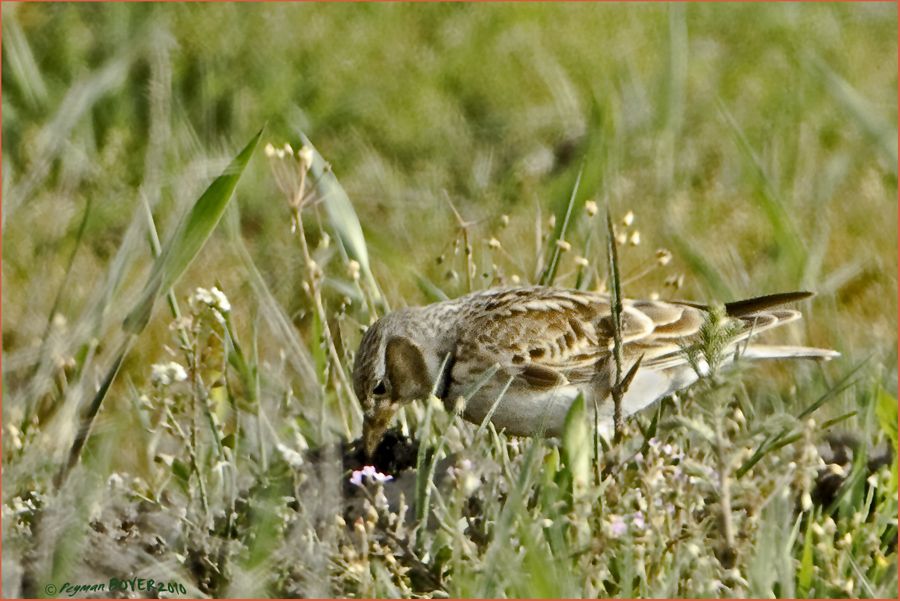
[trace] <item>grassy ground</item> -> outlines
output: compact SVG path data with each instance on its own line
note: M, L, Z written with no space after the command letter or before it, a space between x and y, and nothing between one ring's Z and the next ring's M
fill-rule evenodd
M897 489L896 460L897 356L897 12L892 4L652 5L202 5L19 5L3 3L3 80L3 595L62 595L61 586L143 578L183 586L165 594L232 596L896 596ZM336 443L359 437L360 413L344 382L363 327L389 307L418 304L502 283L536 281L563 238L556 284L602 289L606 284L604 206L617 220L625 295L726 301L747 295L804 288L818 292L780 341L836 348L843 357L827 364L769 365L739 371L632 419L624 445L594 453L590 432L575 426L562 441L517 439L471 425L425 402L405 412L401 434L415 437L410 469L384 485L352 486ZM263 124L265 133L220 224L184 273L157 308L146 327L123 331L122 321L136 312L153 264L153 230L166 246L203 236L175 234L180 219ZM317 155L308 199L291 207L302 163L263 148L299 143L303 131L334 169L322 176ZM130 345L74 468L56 485L89 406L126 342ZM572 218L561 236L571 198Z

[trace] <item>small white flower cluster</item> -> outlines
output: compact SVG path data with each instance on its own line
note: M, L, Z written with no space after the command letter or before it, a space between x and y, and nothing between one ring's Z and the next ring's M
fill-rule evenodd
M295 152L293 148L289 143L285 143L282 147L275 147L272 143L267 143L264 149L265 155L271 159L275 158L282 159L295 156ZM296 153L297 159L300 163L308 168L312 164L314 156L312 149L306 146L302 146Z
M180 382L187 379L187 373L183 367L175 361L162 364L153 364L151 368L151 381L154 385L162 387L168 386L175 382Z
M209 307L218 321L224 325L226 316L231 310L230 302L223 292L214 286L209 289L197 287L188 300L193 311L196 311L202 307Z
M11 512L14 515L30 514L37 511L37 507L32 499L28 498L24 499L19 496L17 496L12 499L10 506Z
M635 218L633 211L629 210L624 216L621 221L622 226L626 229L616 233L616 242L621 245L628 243L632 246L638 246L641 242L641 236L640 231L635 228L631 232L625 231L634 224Z
M7 440L10 440L13 448L16 450L21 450L23 447L22 433L14 424L10 423L6 425L7 436Z
M381 473L373 466L368 465L359 470L354 470L351 475L350 479L350 483L357 486L362 486L366 483L370 482L383 483L392 480L393 476Z
M471 460L464 459L457 464L447 468L447 475L459 484L464 495L471 495L478 489L481 484L481 480L475 472L475 466Z
M304 462L302 454L279 442L276 446L282 457L292 469L299 469L303 466Z
M120 472L114 472L110 474L107 480L107 487L113 490L125 490L126 486L126 481L129 477L127 473L123 476Z

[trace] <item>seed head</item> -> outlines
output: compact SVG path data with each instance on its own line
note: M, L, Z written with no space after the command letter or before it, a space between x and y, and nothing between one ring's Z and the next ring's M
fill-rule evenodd
M309 169L313 163L314 157L313 149L307 146L302 146L299 150L297 154L298 159L301 165L305 169Z
M360 264L355 260L351 259L348 264L348 272L350 276L354 281L358 281L360 276Z

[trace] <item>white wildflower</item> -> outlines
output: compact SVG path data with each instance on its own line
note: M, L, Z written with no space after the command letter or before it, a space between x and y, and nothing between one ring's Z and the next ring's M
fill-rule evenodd
M117 472L113 472L107 479L107 486L114 490L119 490L123 489L125 485L125 481L123 477Z
M801 496L801 506L803 511L809 511L813 505L810 493L808 491L803 493Z
M361 267L358 261L351 259L348 263L348 272L351 278L355 281L359 280Z
M304 462L303 455L281 443L279 443L275 446L282 456L282 457L289 465L293 469L298 469L303 466Z
M23 448L23 444L20 430L13 424L7 424L8 440L12 441L12 445L16 450L20 450Z
M164 387L176 382L180 382L187 379L187 373L184 368L176 362L172 361L164 364L153 364L151 367L151 382L155 385Z
M354 470L351 475L350 479L350 483L357 486L362 486L366 483L372 481L379 483L383 483L393 479L393 476L378 472L374 466L368 465L359 470Z
M313 162L314 158L314 154L313 149L307 146L304 146L298 151L297 155L300 163L305 169L309 169Z
M230 302L224 293L215 286L209 289L197 287L189 299L189 304L195 311L199 308L204 305L212 309L217 320L221 323L225 324L225 315L231 311L231 307Z

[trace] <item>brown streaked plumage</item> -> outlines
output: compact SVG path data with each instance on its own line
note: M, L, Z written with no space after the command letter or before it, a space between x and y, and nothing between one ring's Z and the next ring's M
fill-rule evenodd
M468 398L462 416L475 423L481 423L505 389L490 418L496 427L516 435L559 434L571 403L581 392L592 409L596 400L602 427L611 429L613 411L610 390L614 376L613 335L609 298L603 294L548 287L490 289L424 307L403 309L387 315L371 326L363 338L354 365L353 384L364 411L364 445L371 454L400 404L427 397L432 391L449 406L461 397ZM625 299L622 317L623 366L626 371L642 356L642 361L623 398L623 414L629 415L693 383L698 377L682 349L695 341L707 312L703 304ZM732 351L739 342L742 358L833 358L835 351L805 347L752 344L748 339L763 331L800 319L799 311L777 308L786 303L809 297L810 293L799 292L773 295L726 304L726 314L740 326L728 349Z

